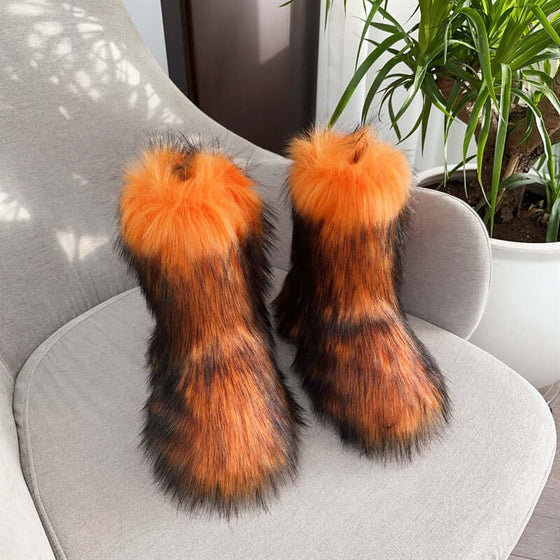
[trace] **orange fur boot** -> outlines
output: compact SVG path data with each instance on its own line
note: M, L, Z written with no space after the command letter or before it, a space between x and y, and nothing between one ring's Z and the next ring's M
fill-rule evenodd
M289 179L289 191L293 205L294 229L292 248L292 264L281 292L274 303L280 334L296 343L297 351L294 365L319 416L335 425L343 441L357 446L368 455L397 459L410 458L448 419L449 404L444 380L433 359L408 326L397 296L403 228L412 177L406 158L392 146L381 142L365 127L347 135L330 130L315 131L292 142L290 154L294 162Z
M230 159L221 154L196 148L181 138L156 140L127 172L120 204L120 227L122 254L136 273L155 322L148 353L151 393L146 404L143 442L160 485L187 508L216 510L227 517L252 504L265 506L268 495L276 493L278 485L296 473L300 412L275 362L272 335L265 302L270 272L266 254L269 227L265 209L250 180Z

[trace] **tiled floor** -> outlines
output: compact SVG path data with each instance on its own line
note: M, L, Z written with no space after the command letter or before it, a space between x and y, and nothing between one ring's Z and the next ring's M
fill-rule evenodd
M541 497L529 522L519 542L509 560L560 560L560 453L558 449L551 473ZM557 432L560 432L560 396L555 396L551 404L552 411L556 422Z

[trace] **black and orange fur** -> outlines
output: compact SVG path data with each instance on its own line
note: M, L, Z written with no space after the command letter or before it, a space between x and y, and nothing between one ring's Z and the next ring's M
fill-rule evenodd
M408 162L402 153L375 138L369 128L361 128L347 135L331 130L317 130L291 142L290 155L294 162L289 176L289 192L293 207L294 226L290 270L274 306L280 335L296 343L297 351L294 365L318 415L336 426L343 441L354 445L368 455L388 459L408 459L448 420L449 402L444 380L434 360L408 326L398 298L400 262L411 180Z
M269 495L276 494L278 485L296 474L300 410L284 382L273 355L273 340L265 303L270 277L267 254L270 228L267 212L249 177L227 157L214 150L199 149L180 136L167 135L155 140L126 172L120 204L120 241L123 255L137 275L149 307L156 320L148 351L151 393L146 404L143 445L153 464L158 483L183 505L195 510L206 509L228 516L252 505L266 506Z

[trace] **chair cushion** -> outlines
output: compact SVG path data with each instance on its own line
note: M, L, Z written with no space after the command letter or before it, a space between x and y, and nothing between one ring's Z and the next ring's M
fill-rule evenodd
M181 512L158 491L138 445L146 390L145 348L152 321L137 288L102 303L64 326L35 350L18 377L14 404L24 473L57 557L72 560L299 559L505 559L518 540L548 476L555 450L555 429L549 409L536 390L502 363L462 339L418 319L410 318L415 332L435 356L447 378L454 408L452 421L443 438L408 465L379 464L343 447L332 430L317 424L309 414L310 424L304 435L300 477L295 485L284 487L269 512L251 512L231 521ZM287 372L294 355L291 347L279 341L279 362Z

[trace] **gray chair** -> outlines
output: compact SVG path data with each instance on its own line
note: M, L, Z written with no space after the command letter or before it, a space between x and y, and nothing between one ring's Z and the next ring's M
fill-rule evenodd
M438 192L416 189L413 196L413 223L404 270L403 302L414 329L440 363L449 383L455 413L445 437L409 466L381 465L342 447L334 433L312 422L304 437L300 477L295 485L285 487L268 513L250 513L233 521L196 517L180 511L157 491L137 443L145 392L144 352L151 321L134 281L112 250L121 169L137 148L134 137L147 129L172 127L206 138L218 137L239 160L251 160L262 194L279 213L277 228L280 240L273 257L279 283L287 269L290 237L289 211L280 201L289 162L228 132L196 109L168 80L146 49L121 4L110 0L5 0L0 3L0 556L1 560L52 559L84 560L227 559L307 559L454 560L507 558L521 534L546 481L555 452L555 430L549 410L537 391L505 365L467 342L483 311L490 279L490 257L487 233L475 213L463 203ZM293 349L279 344L281 366L289 371Z

